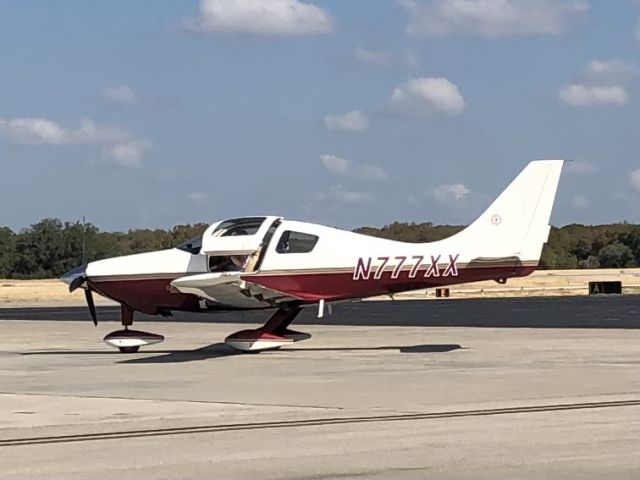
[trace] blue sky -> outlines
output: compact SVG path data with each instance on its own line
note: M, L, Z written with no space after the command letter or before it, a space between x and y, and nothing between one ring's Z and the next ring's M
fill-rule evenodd
M469 223L530 159L569 158L575 161L563 175L552 220L555 225L640 220L640 2L633 0L352 0L346 1L228 0L129 2L44 1L0 2L0 62L3 82L0 91L0 224L19 229L48 216L71 220L83 217L106 230L155 227L265 213L344 227L384 224L395 220Z

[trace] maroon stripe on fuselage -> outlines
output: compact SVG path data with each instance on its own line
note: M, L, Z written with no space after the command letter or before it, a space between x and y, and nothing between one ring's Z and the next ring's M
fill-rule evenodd
M392 272L386 272L377 280L372 273L369 279L354 280L352 272L301 274L294 273L279 275L260 274L244 276L244 280L309 301L328 300L340 300L395 293L411 290L502 278L506 279L528 275L535 270L537 266L527 266L476 267L460 268L457 276L423 277L423 270L414 278L408 278L408 271L404 271L398 278L392 278Z

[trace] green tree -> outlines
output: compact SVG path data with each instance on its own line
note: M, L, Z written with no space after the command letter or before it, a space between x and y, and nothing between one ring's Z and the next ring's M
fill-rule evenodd
M595 269L600 268L600 263L597 256L591 255L586 259L578 261L578 268L585 269Z
M618 238L620 242L629 247L633 253L634 259L636 265L640 265L640 227L634 225L629 231L624 233L620 234Z
M64 248L63 225L60 220L49 218L41 221L20 232L15 244L15 263L14 274L19 277L53 277L60 273L59 263L63 256Z
M198 223L193 225L180 225L174 226L170 232L170 243L167 248L176 246L199 235L203 234L203 233L209 225L202 223Z
M608 268L618 268L627 266L633 259L633 252L629 247L619 242L615 242L605 246L601 249L598 255L598 260L601 267Z
M543 248L540 261L540 269L555 269L558 256L555 250L551 245L547 244Z
M9 227L0 227L0 278L6 278L10 276L13 271L14 266L15 246L15 234Z
M413 243L420 243L436 241L446 238L458 232L465 227L459 226L446 225L436 226L429 222L422 223L418 224L414 223L407 223L395 222L381 228L373 227L363 227L353 230L357 233L388 239Z
M133 229L126 232L103 232L91 224L83 225L79 222L64 222L49 217L17 233L7 228L0 228L0 277L12 277L27 278L59 276L67 270L86 262L105 258L173 247L200 234L207 228L208 224L178 225L170 229ZM640 226L624 223L592 226L575 224L551 229L547 244L543 247L540 268L576 268L623 267L640 265ZM412 243L430 242L446 238L458 232L465 227L454 225L435 225L430 222L417 223L395 222L381 227L364 227L354 230L358 233Z
M558 255L556 259L556 263L555 268L558 269L576 269L578 266L578 261L575 255L572 254L568 251L562 250Z

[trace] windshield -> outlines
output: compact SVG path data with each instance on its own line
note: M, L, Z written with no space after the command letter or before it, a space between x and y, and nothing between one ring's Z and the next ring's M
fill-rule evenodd
M199 254L201 250L202 246L202 241L203 235L198 236L193 238L181 244L176 247L180 250L188 252L195 255Z

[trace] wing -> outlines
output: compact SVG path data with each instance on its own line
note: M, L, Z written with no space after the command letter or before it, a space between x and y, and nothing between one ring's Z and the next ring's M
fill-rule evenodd
M255 308L274 307L282 303L302 300L303 299L287 294L241 279L244 272L217 272L186 276L175 279L171 282L171 286L183 293L191 294L223 306L238 308Z

